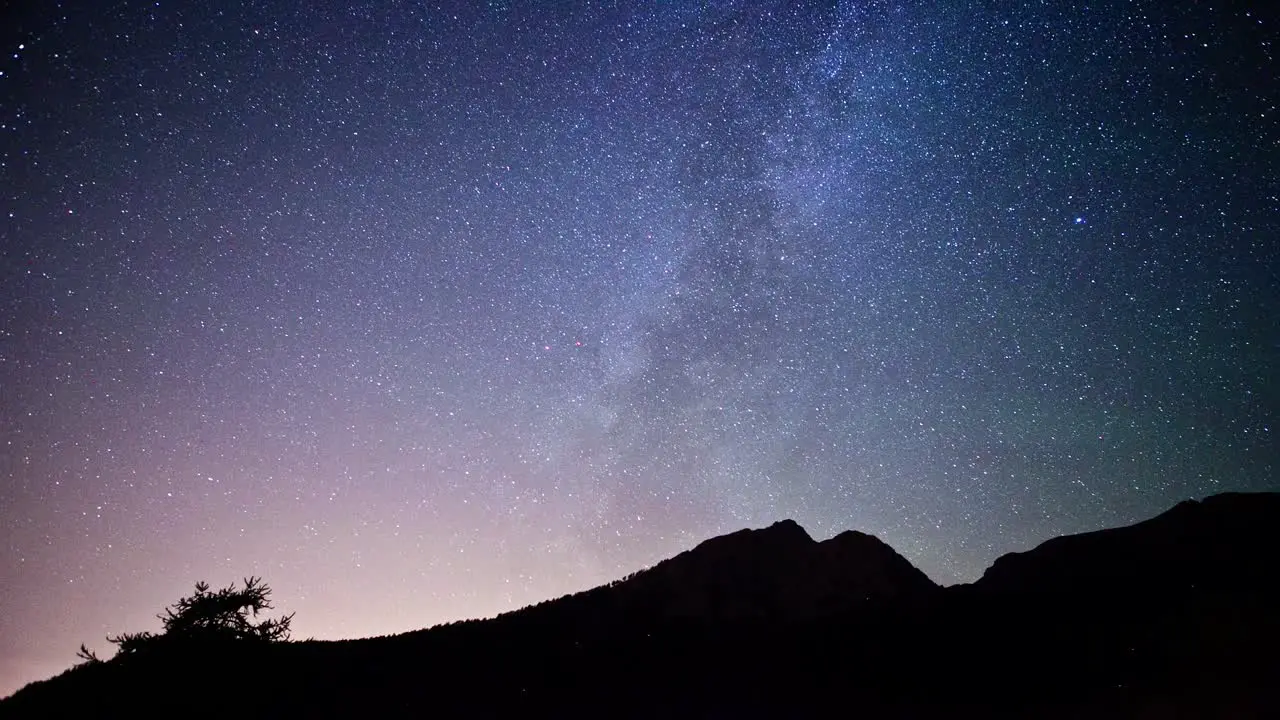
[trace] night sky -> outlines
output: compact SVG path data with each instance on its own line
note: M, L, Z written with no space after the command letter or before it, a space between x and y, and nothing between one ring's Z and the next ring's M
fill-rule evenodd
M878 535L940 583L973 581L994 558L1056 535L1136 522L1187 498L1231 490L1280 490L1276 415L1280 405L1280 96L1277 15L1264 4L1167 2L483 3L115 2L9 3L0 40L0 695L70 666L81 641L109 656L105 633L159 628L154 615L204 579L218 586L262 574L299 638L369 637L499 612L615 579L721 533L794 517L818 540L850 528Z

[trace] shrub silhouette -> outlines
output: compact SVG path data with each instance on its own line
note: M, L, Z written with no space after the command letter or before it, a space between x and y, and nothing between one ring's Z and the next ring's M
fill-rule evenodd
M233 585L214 591L204 582L195 583L195 594L180 599L157 617L162 621L163 631L157 634L146 631L108 636L106 640L118 646L116 657L129 656L162 648L181 649L204 648L231 643L268 643L288 640L293 614L253 623L261 611L273 609L269 599L271 589L258 577L245 578L243 589ZM79 656L90 662L98 660L82 646Z

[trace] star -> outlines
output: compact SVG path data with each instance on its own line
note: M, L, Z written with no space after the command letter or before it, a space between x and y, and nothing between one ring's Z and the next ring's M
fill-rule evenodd
M266 578L299 637L340 638L395 633L508 610L614 580L724 533L792 517L819 540L849 529L875 534L941 583L972 581L997 557L1057 535L1140 521L1185 498L1231 490L1276 489L1273 386L1277 256L1274 188L1274 70L1265 23L1200 4L1107 4L1082 15L1072 4L686 2L528 5L379 3L375 11L267 0L230 7L179 1L89 8L72 19L47 2L14 16L0 74L0 245L9 271L0 287L0 524L0 603L19 634L0 638L0 693L66 669L79 645L152 615L196 580L222 586L251 574ZM1194 33L1234 52L1165 52L1168 40Z

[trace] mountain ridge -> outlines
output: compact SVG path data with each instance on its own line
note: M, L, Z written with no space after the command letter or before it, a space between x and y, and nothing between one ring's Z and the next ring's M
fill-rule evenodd
M1233 562L1228 546L1259 543L1273 531L1270 523L1280 516L1280 493L1244 493L1234 492L1210 496L1201 500L1183 500L1159 515L1130 525L1053 537L1028 550L1007 553L997 558L972 585L979 588L1013 580L1009 577L1035 567L1035 578L1021 578L1020 582L1036 584L1036 592L1065 592L1082 580L1098 581L1097 574L1106 574L1111 582L1163 584L1158 573L1151 573L1150 563L1157 563L1163 574L1188 573L1188 560L1197 560L1194 569L1203 574L1212 574L1217 570L1239 573L1248 569ZM1067 563L1066 556L1087 554L1093 566ZM1175 554L1180 567L1175 569L1162 562ZM1124 552L1101 548L1107 544L1117 547L1127 542ZM1212 554L1214 562L1203 556Z

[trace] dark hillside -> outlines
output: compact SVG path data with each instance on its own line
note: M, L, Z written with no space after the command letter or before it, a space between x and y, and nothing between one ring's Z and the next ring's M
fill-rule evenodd
M248 650L234 647L123 659L85 666L24 689L0 705L4 717L195 715L239 717L459 716L490 717L515 713L538 716L685 717L825 716L828 707L859 717L1273 717L1280 708L1273 679L1280 675L1280 593L1273 567L1280 526L1280 495L1227 495L1185 504L1135 526L1054 539L1029 552L1005 556L975 585L940 589L877 538L849 532L818 544L792 521L716 538L622 581L488 620L458 623L403 635L354 641L285 643Z

